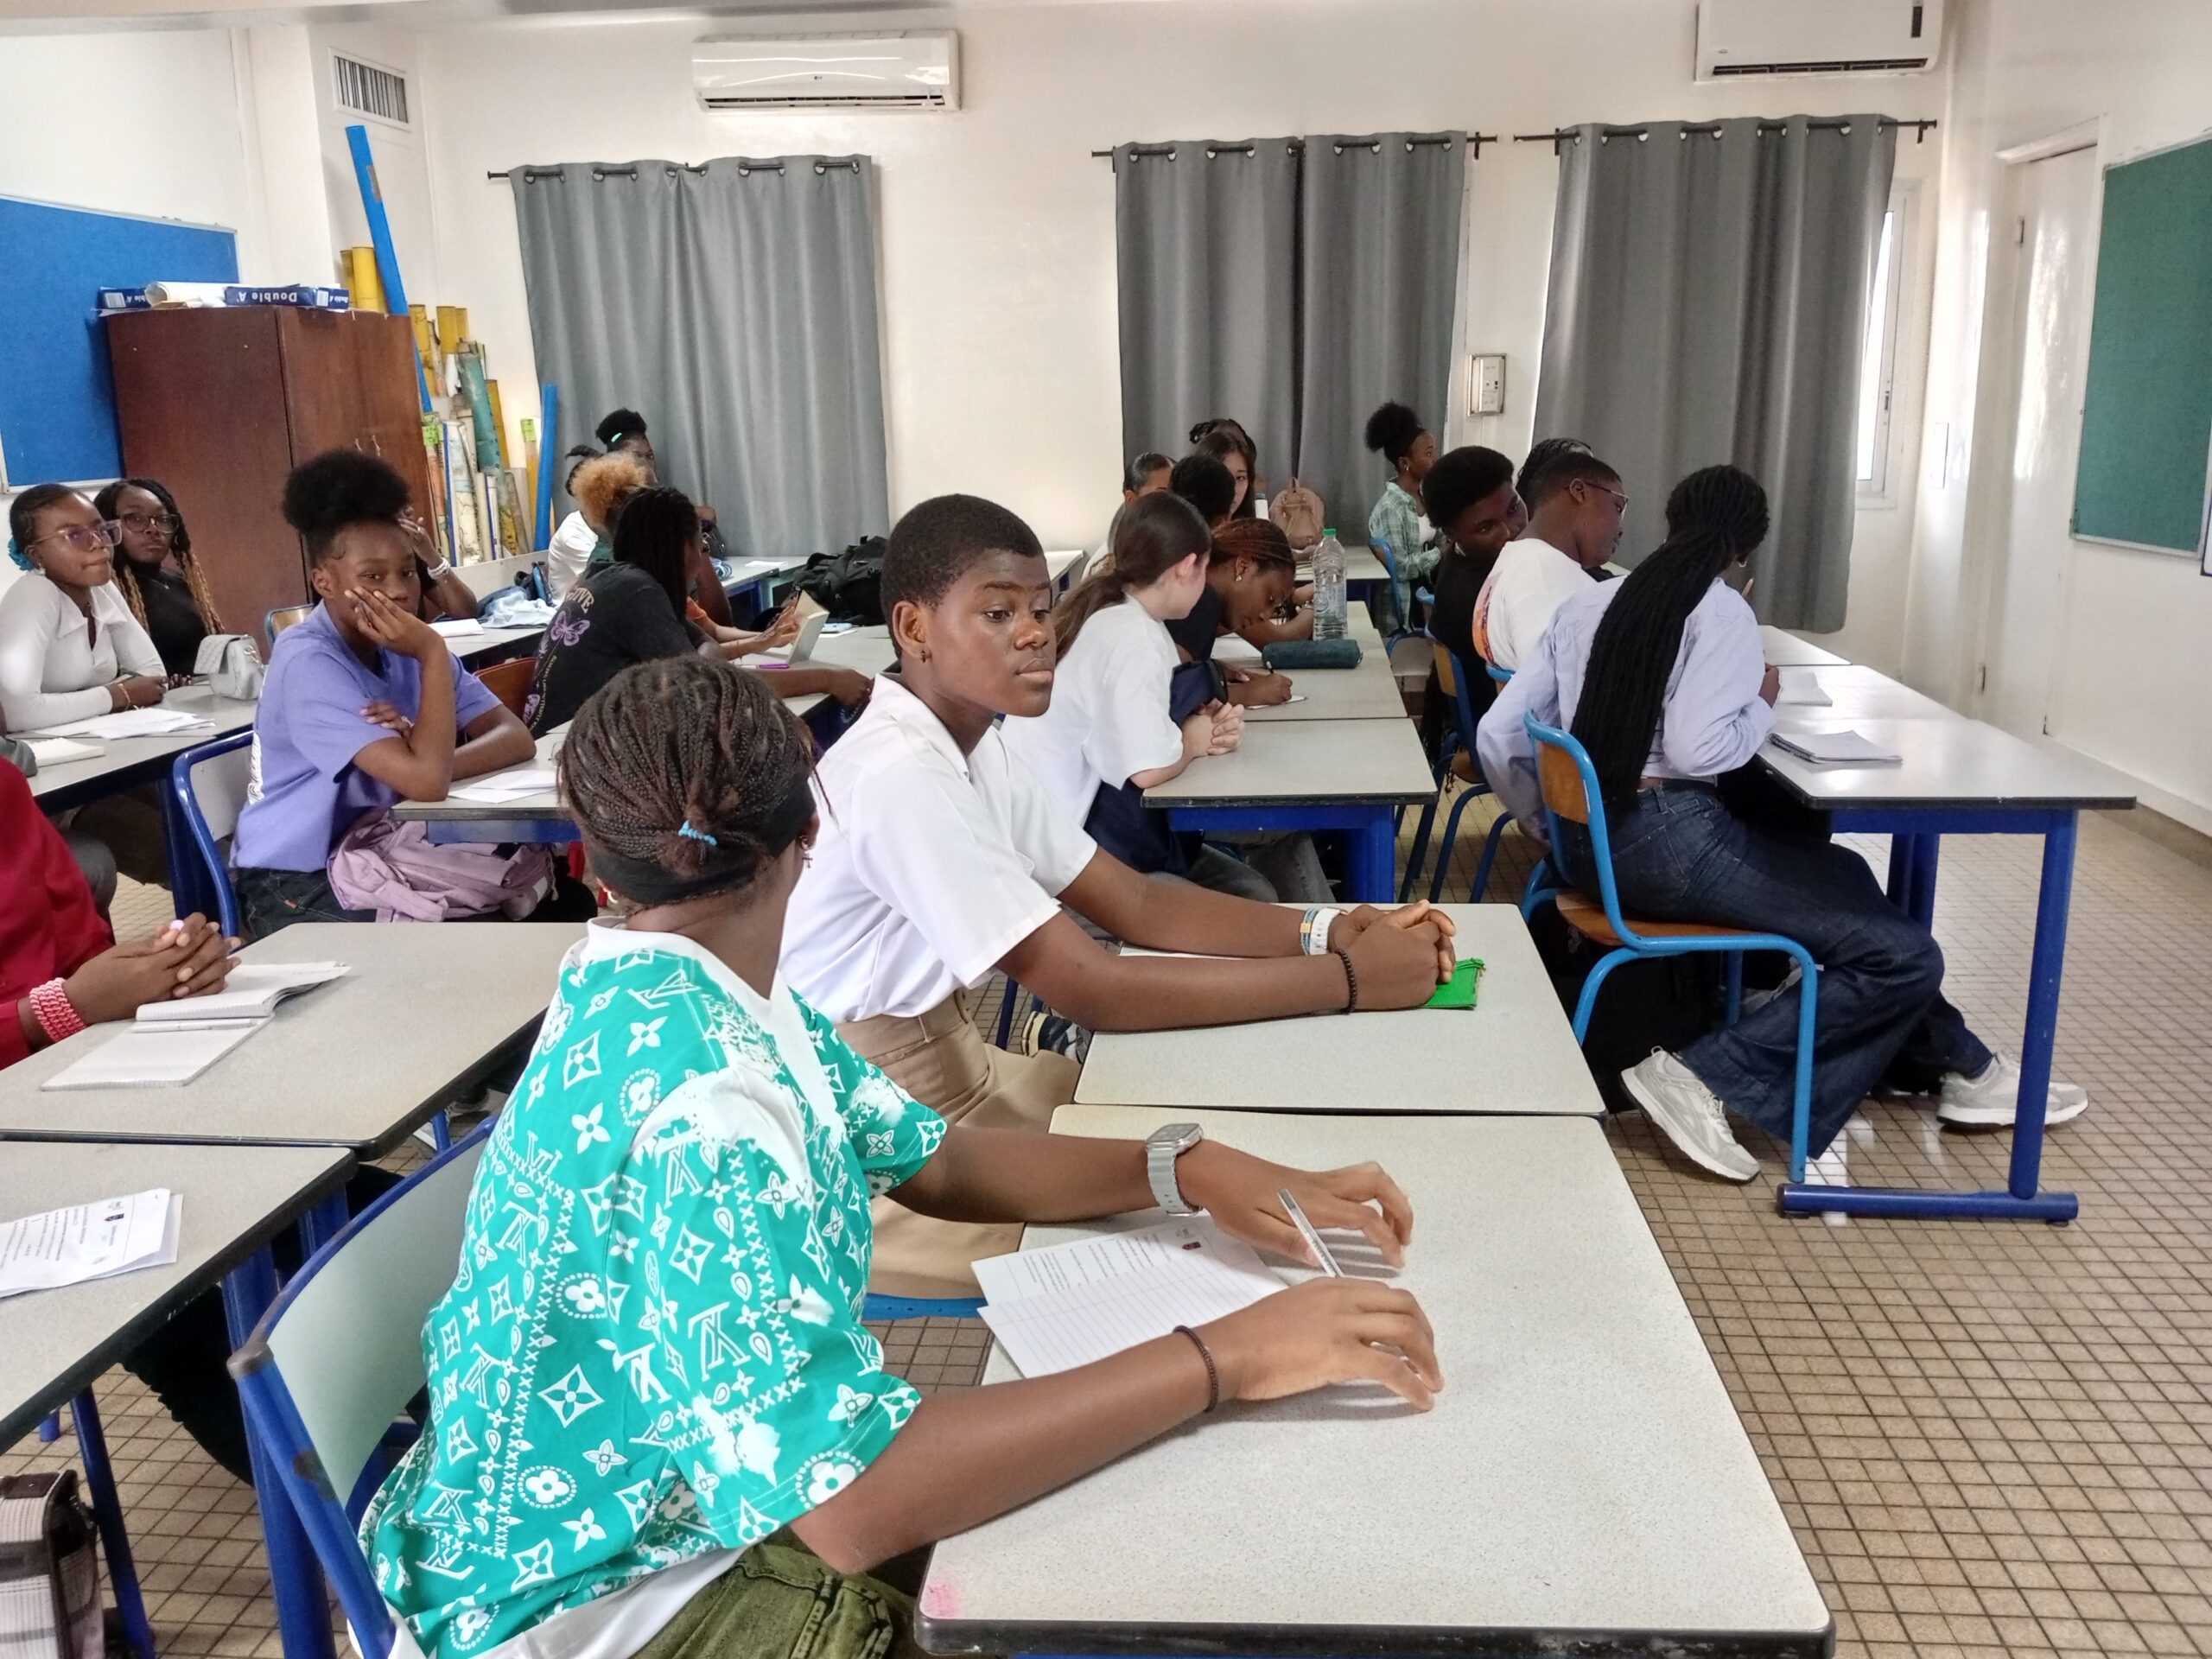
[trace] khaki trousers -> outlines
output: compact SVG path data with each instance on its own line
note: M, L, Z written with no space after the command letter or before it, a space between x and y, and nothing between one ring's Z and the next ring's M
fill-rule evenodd
M988 1044L974 1022L969 993L959 993L919 1016L882 1016L839 1024L838 1031L847 1043L907 1092L953 1123L1047 1132L1054 1109L1072 1101L1081 1068L1072 1060L1056 1052L1019 1057ZM889 1198L878 1198L872 1207L875 1245L869 1288L881 1294L912 1297L973 1297L979 1292L970 1265L977 1259L1015 1250L1022 1224L957 1224L919 1216Z

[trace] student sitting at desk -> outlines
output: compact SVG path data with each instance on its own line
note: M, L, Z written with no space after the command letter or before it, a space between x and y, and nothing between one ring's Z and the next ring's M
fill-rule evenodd
M1090 577L1055 608L1055 693L1042 715L1008 717L1000 728L1007 749L1078 820L1100 848L1142 874L1175 874L1202 886L1271 902L1278 896L1269 882L1247 864L1170 832L1165 812L1144 805L1143 791L1180 775L1194 760L1233 751L1242 736L1243 712L1217 700L1209 680L1195 669L1178 681L1179 653L1167 628L1205 592L1211 539L1195 509L1171 494L1126 505L1116 518L1112 566Z
M1125 469L1122 483L1122 505L1124 508L1141 498L1168 492L1173 463L1166 455L1147 451L1132 460ZM1110 525L1107 536L1089 556L1074 565L1065 575L1065 587L1071 593L1090 574L1105 570L1110 562L1114 525ZM1119 509L1114 524L1119 524Z
M23 572L0 596L0 711L9 731L27 732L163 701L167 671L155 645L116 588L112 556L117 531L77 492L60 484L35 486L16 497L10 508L10 555Z
M585 519L580 506L569 512L550 538L546 560L546 577L551 602L557 605L586 569L598 541L598 534ZM599 458L603 452L588 444L573 445L563 458L568 463L561 488L573 499L575 477L585 462Z
M1052 583L1035 534L1014 513L976 497L947 496L917 505L894 526L883 564L882 594L900 668L878 678L868 710L823 759L817 779L823 825L794 902L784 966L794 986L837 1022L849 1042L939 1112L987 1125L1043 1128L1052 1109L1071 1099L1077 1066L1060 1053L1016 1057L988 1046L972 1022L973 991L1001 969L1059 1014L1092 1030L1159 1029L1421 1003L1453 965L1446 919L1419 906L1397 912L1284 909L1144 877L1096 848L1074 816L1009 751L997 721L1045 714L1053 695ZM1011 1247L1011 1232L960 1230L900 1215L886 1234L884 1255L906 1286L970 1294L969 1261ZM1115 938L1155 950L1262 960L1201 963L1111 954L1061 909L1064 905Z
M95 513L116 524L118 537L113 556L116 585L137 620L146 630L169 676L194 674L199 645L207 636L226 632L194 552L186 522L166 486L151 479L125 479L106 486L92 499Z
M613 562L592 567L563 601L541 643L524 714L532 734L539 735L570 721L586 701L626 666L699 652L722 658L728 651L686 618L686 597L704 558L696 508L681 491L658 486L631 495L615 524ZM772 683L780 695L828 694L850 708L866 699L868 678L848 669L801 665L777 671Z
M1375 607L1376 626L1387 635L1414 614L1413 590L1427 584L1439 557L1436 536L1423 502L1421 486L1437 458L1437 443L1412 408L1402 403L1388 402L1369 416L1364 433L1365 446L1382 457L1394 471L1371 510L1368 524L1370 537L1388 543L1395 574L1387 595Z
M638 411L626 408L613 410L600 422L594 433L609 455L627 455L644 467L648 486L662 483L656 451L649 435L645 418ZM708 558L726 561L730 556L720 532L715 508L703 502L694 503L701 523ZM699 588L698 598L709 621L727 626L733 620L726 594L717 580ZM611 514L607 520L609 537L613 521ZM606 562L602 552L598 562Z
M1230 516L1239 518L1257 518L1259 499L1265 492L1265 481L1259 468L1255 442L1240 423L1229 417L1215 417L1194 423L1187 435L1195 453L1204 454L1223 461L1240 486L1230 508Z
M872 1262L871 1199L918 1215L1022 1222L1105 1217L1166 1203L1203 1208L1225 1233L1302 1262L1311 1258L1275 1202L1287 1188L1318 1226L1357 1230L1392 1264L1402 1261L1413 1220L1401 1190L1375 1165L1313 1173L1271 1164L1209 1139L1186 1147L946 1126L852 1052L779 972L791 896L820 826L809 781L811 741L755 680L689 656L626 670L578 716L560 760L563 794L621 918L590 928L563 963L533 1055L481 1156L459 1257L465 1269L424 1326L470 1336L428 1344L429 1423L369 1504L361 1532L381 1592L431 1659L499 1653L632 1659L878 1659L914 1653L907 1597L862 1574L879 1563L1007 1512L1204 1414L1219 1399L1278 1399L1341 1381L1376 1382L1418 1411L1442 1387L1432 1330L1410 1293L1370 1278L1317 1277L1230 1315L1060 1374L926 1398L891 1373L859 1313ZM470 1382L487 1353L498 1355L499 1386Z
M1465 446L1441 456L1423 482L1424 499L1444 541L1431 588L1434 598L1427 620L1429 635L1453 653L1454 661L1475 671L1459 673L1477 719L1490 707L1496 687L1479 666L1483 658L1472 632L1476 602L1503 547L1525 529L1528 513L1515 487L1512 463L1504 454L1481 446ZM1440 681L1432 673L1426 705L1437 715L1423 717L1423 737L1429 743L1446 719Z
M1471 629L1478 654L1498 667L1516 671L1531 652L1560 603L1585 591L1619 544L1627 499L1617 472L1593 454L1580 449L1543 465L1530 479L1527 531L1503 549L1479 594Z
M1818 1156L1884 1076L1939 1079L1941 1119L1980 1127L2012 1122L2020 1077L2016 1063L1986 1048L1942 994L1943 954L1925 928L1887 899L1862 855L1841 845L1777 837L1730 815L1713 779L1752 759L1772 729L1777 684L1750 606L1721 577L1757 550L1770 527L1766 493L1748 474L1724 465L1690 474L1667 501L1668 539L1623 581L1593 585L1560 605L1533 655L1501 693L1478 731L1483 770L1524 829L1542 832L1541 798L1524 716L1569 729L1588 751L1605 798L1615 877L1624 907L1647 916L1776 932L1802 943L1820 964L1808 1152ZM1794 987L1675 1054L1658 1052L1622 1075L1623 1084L1672 1142L1700 1167L1734 1180L1751 1179L1759 1166L1726 1127L1731 1110L1786 1142L1791 1129L1797 1007ZM1597 891L1587 831L1564 823L1567 842L1551 850L1564 874L1586 893ZM2047 1121L2063 1122L2086 1108L2083 1090L2053 1080Z
M376 910L346 906L334 891L329 872L333 852L401 800L442 801L453 782L530 760L535 747L524 724L461 666L442 638L416 613L420 594L416 542L404 523L408 487L388 462L358 451L326 453L296 469L284 486L283 514L305 543L317 609L277 638L254 728L251 782L232 842L234 880L245 929L256 939L296 921L372 920ZM543 878L482 912L539 919L580 919L593 913L588 893L547 869ZM543 864L543 853L526 848L515 860Z
M1296 586L1296 559L1281 529L1266 520L1230 520L1215 527L1208 563L1206 587L1187 616L1166 624L1181 656L1210 670L1217 683L1217 694L1230 703L1247 707L1281 705L1294 694L1289 677L1262 667L1214 661L1217 639L1229 633L1264 648L1264 639L1253 639L1285 609Z

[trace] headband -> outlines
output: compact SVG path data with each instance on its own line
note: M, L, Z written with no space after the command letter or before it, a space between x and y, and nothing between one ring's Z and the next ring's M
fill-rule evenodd
M765 818L757 837L749 836L741 843L733 836L728 844L710 830L687 820L675 827L675 833L685 840L703 844L708 851L703 865L696 874L682 874L655 860L629 858L588 838L592 870L610 889L634 903L651 907L739 889L751 883L765 863L778 856L799 838L816 813L810 775L802 774L776 808Z

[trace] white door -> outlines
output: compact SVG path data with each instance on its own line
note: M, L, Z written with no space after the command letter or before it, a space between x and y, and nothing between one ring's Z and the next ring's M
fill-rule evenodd
M2018 167L2013 349L2018 389L2009 452L2005 532L1994 578L1982 658L1986 671L1979 712L1992 722L2029 736L2046 731L2057 663L2066 646L2064 596L2084 368L2083 344L2091 301L2098 152L2087 148Z

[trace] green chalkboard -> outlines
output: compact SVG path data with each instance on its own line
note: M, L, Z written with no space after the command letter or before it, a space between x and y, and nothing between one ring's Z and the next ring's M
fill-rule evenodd
M2196 553L2203 534L2209 450L2212 450L2212 138L2109 168L2105 173L2102 219L2073 524L2077 535Z

